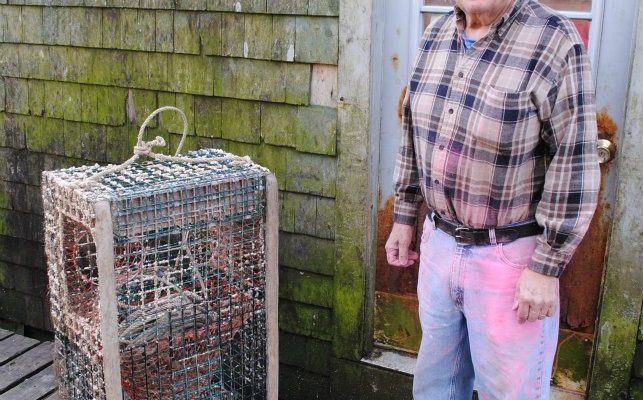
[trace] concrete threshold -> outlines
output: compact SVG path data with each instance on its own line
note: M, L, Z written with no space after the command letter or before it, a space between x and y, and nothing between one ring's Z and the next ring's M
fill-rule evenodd
M413 372L416 362L416 357L411 354L393 350L380 348L375 348L369 357L363 358L360 362L373 366L411 376ZM555 387L551 388L551 400L584 400L585 396L582 394Z

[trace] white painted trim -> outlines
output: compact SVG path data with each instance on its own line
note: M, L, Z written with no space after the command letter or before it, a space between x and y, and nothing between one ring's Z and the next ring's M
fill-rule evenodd
M267 400L278 400L279 362L278 354L279 350L278 325L278 292L279 288L278 267L279 230L278 232L279 214L278 185L274 174L269 174L266 178L266 212L265 235L266 263L266 280L265 297L266 301L267 349Z
M106 396L107 400L122 400L122 396L120 361L117 310L116 285L114 270L114 250L112 221L110 203L104 200L94 204L94 210L96 217L95 227L93 232L96 244L96 256L98 269L100 317L100 335L102 343L104 377Z
M603 21L605 2L604 0L593 0L592 5L592 16L589 35L589 44L588 53L590 60L594 81L594 85L596 85L596 74L598 63L598 57L600 53L601 39L603 32Z
M423 13L444 14L448 13L452 11L453 11L453 6L437 6L425 5L420 7L420 12Z
M407 353L384 349L377 347L369 356L362 359L361 362L378 367L412 376L417 361L417 357Z
M453 10L453 6L436 6L427 5L421 6L420 13L444 14L448 13ZM566 17L571 19L592 20L593 16L593 12L565 11L558 11L558 13ZM600 2L599 0L594 2ZM593 11L594 7L593 5L592 10Z
M408 65L409 67L408 76L413 72L415 56L418 50L421 38L423 34L422 17L421 13L416 12L416 10L421 10L422 6L422 0L411 0L411 9L412 11L409 16L410 37L408 38L409 48L408 58L409 62Z

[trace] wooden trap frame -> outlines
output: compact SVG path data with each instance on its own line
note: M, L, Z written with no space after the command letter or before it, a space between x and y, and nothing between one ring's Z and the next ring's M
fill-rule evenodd
M141 128L134 157L119 166L86 166L43 173L42 190L45 209L45 244L48 261L52 321L55 329L55 361L60 397L66 399L277 399L278 365L277 307L278 303L278 196L276 178L267 170L243 158L212 149L200 150L180 156L180 147L174 157L154 153L151 146L163 144L162 138L146 143L142 139L145 127L156 114L167 109L180 112L184 119L184 136L188 129L183 112L170 106L153 112ZM141 164L133 162L143 154L154 159Z

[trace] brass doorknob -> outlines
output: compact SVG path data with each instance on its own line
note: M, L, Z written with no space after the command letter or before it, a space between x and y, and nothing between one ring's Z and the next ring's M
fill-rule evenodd
M615 156L616 151L616 147L614 143L609 140L605 139L599 139L597 143L597 151L599 159L599 164L604 164L610 162Z

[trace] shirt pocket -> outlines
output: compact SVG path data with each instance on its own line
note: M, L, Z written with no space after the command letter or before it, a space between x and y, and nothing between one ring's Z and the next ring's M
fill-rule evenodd
M531 140L528 133L536 128L537 120L536 108L532 100L532 95L530 91L516 92L508 92L490 86L481 89L482 99L476 113L474 112L471 132L476 145L495 152L510 153L525 146L526 142Z

